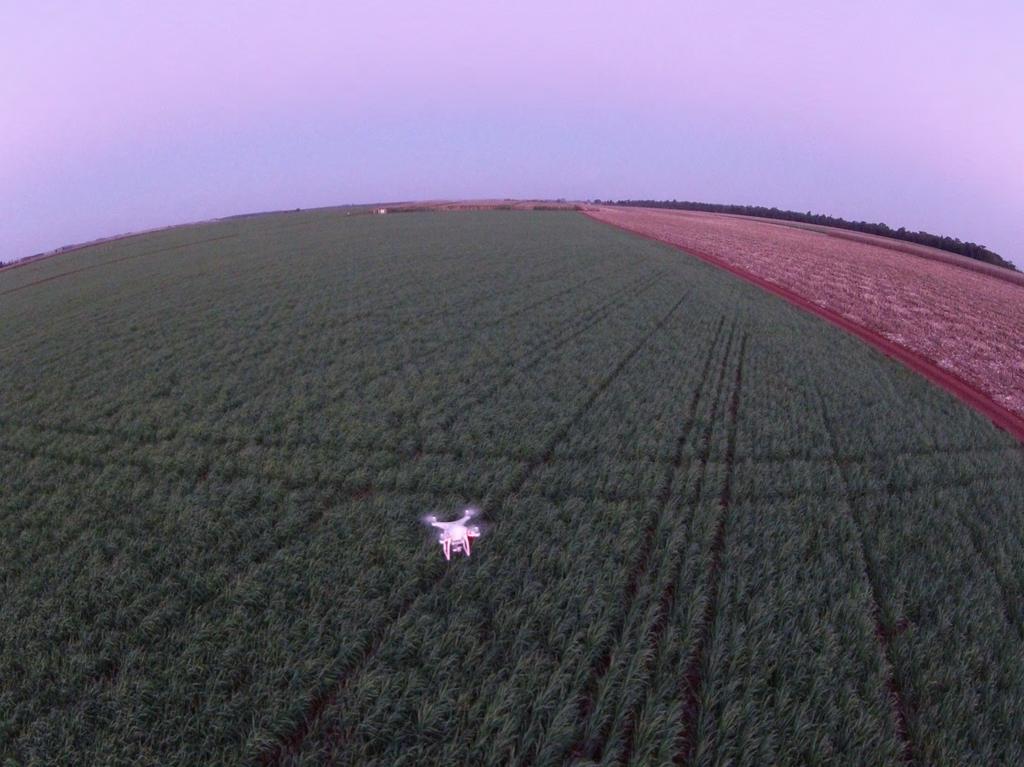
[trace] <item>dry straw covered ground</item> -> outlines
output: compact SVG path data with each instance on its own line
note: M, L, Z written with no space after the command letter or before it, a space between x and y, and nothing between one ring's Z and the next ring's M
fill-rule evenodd
M590 213L593 217L648 235L691 251L706 254L782 286L925 357L988 395L993 401L1012 412L1024 417L1024 286L975 271L875 245L801 229L731 216L681 211L604 207Z

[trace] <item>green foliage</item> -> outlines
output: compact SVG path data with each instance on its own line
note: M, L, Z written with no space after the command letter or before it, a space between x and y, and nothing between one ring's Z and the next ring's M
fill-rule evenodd
M346 216L344 211L304 211L236 219L105 244L0 273L0 758L26 764L539 764L584 763L887 764L909 756L927 764L1020 763L1024 703L1024 463L1019 446L952 399L849 337L702 263L569 212L410 213L402 216ZM442 514L479 504L494 527L469 558L445 562L417 520L427 510Z

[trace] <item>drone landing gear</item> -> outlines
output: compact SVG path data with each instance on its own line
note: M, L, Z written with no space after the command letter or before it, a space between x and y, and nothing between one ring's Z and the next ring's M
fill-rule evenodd
M446 560L450 560L450 556L453 550L456 553L463 551L467 557L471 556L470 536L467 535L457 539L448 539L442 542L443 547Z

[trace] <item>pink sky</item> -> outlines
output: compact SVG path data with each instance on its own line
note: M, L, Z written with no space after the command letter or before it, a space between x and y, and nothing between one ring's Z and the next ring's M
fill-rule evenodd
M967 2L673 2L361 3L171 2L0 2L0 261L118 232L249 211L383 200L449 197L671 198L773 205L925 229L986 244L1024 268L1024 2L986 0L983 13Z

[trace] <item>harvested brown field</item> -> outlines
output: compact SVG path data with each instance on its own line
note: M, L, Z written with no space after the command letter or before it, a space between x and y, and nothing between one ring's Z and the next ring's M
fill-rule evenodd
M444 200L415 203L404 203L388 206L388 211L399 212L411 212L427 210L442 211L476 211L499 210L539 211L550 210L597 210L592 205L561 200L529 200L507 199L480 199L478 200L456 200L452 201Z
M942 262L979 272L1020 285L1024 286L1024 273L930 246L869 233L843 229L835 227L787 220L750 217L756 220L777 225L797 228L820 233L832 237L859 242Z
M630 208L604 207L587 213L599 220L669 243L700 256L707 256L799 295L815 306L834 313L931 362L982 393L996 405L1019 417L1024 417L1024 286L949 263L893 251L889 248L800 228L775 225L752 219L701 213Z

